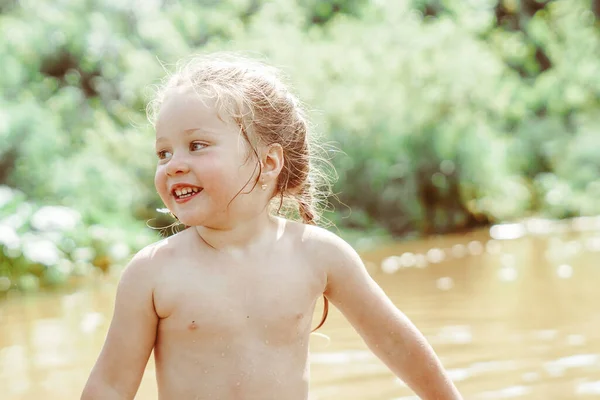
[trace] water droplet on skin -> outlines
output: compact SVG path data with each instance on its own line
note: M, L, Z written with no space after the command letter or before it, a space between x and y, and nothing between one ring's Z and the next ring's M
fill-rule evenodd
M236 386L240 386L240 384L242 383L238 382L237 381Z
M265 344L269 344L269 341L267 340L265 340Z
M204 374L207 374L209 372L206 370L204 370Z
M223 351L221 354L222 357L225 357L225 353Z

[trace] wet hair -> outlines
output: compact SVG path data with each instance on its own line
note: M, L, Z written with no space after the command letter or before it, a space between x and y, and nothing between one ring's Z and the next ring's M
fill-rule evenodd
M327 175L314 165L325 158L316 157L317 143L311 143L310 127L306 113L300 102L285 83L279 70L253 59L231 54L217 54L208 56L196 56L179 64L175 73L168 76L164 84L159 87L154 98L148 105L148 117L153 124L168 89L188 85L201 96L215 99L220 115L233 119L239 128L242 135L256 159L256 167L260 171L253 186L257 186L262 167L259 161L258 144L269 145L277 143L282 145L284 160L271 201L271 207L291 217L297 216L306 224L316 225L320 218L317 208L319 194L327 193L329 188ZM328 300L324 296L324 308L322 320L313 331L322 326L328 315Z

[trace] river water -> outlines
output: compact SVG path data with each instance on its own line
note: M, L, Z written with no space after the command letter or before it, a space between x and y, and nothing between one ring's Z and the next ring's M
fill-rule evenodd
M524 229L522 225L509 225L488 231L391 244L362 254L369 271L399 308L404 311L427 337L466 399L600 399L600 231L589 228L589 223L552 225L538 223ZM115 290L115 279L106 279L100 283L66 294L14 295L0 302L0 400L61 400L78 398L103 342L111 315ZM367 350L360 338L337 310L331 308L328 322L319 332L327 336L314 335L311 341L311 394L315 399L398 400L416 399L410 390ZM150 360L136 399L155 399L154 365ZM322 308L316 307L315 324Z

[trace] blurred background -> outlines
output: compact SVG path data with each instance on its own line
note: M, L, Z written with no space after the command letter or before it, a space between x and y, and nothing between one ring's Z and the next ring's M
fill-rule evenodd
M0 398L8 400L77 399L102 345L111 317L117 278L134 251L170 232L158 229L172 223L154 190L154 133L144 114L153 87L179 59L194 53L233 50L254 54L282 69L305 104L338 175L326 216L334 230L359 249L371 274L429 339L466 399L600 399L600 43L600 0L130 0L0 0ZM332 340L314 336L311 345L311 393L315 399L398 400L416 397L373 356L345 320L334 309L322 332ZM137 398L157 398L151 360Z

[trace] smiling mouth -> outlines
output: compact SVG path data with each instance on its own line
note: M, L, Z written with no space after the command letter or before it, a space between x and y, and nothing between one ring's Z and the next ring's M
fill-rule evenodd
M200 193L204 189L195 187L193 188L189 188L177 189L172 192L173 197L174 196L177 201L183 201L191 198Z

